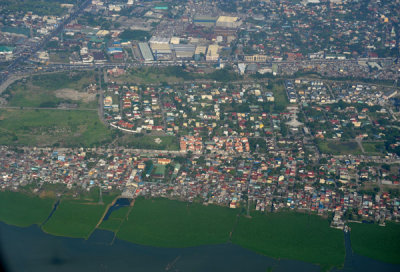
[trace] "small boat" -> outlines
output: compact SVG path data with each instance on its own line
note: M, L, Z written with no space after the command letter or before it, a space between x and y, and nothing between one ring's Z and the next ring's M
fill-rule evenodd
M348 226L346 225L344 229L344 231L346 234L349 230Z

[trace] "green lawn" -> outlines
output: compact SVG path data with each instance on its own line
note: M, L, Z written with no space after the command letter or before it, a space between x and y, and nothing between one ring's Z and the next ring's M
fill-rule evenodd
M235 221L237 211L228 209L224 207L212 206L207 207L200 204L194 204L164 199L153 199L147 200L141 198L137 199L133 208L127 219L123 224L117 234L118 238L139 244L154 246L169 247L184 247L226 243Z
M166 166L164 165L156 165L156 170L154 171L154 175L161 175L163 176L165 174Z
M53 235L70 237L81 238L88 238L91 233L94 229L104 212L108 204L116 197L113 193L112 195L103 196L103 200L104 204L98 204L98 199L93 199L91 195L86 200L85 198L77 199L62 199L59 206L56 211L47 223L41 228L46 232Z
M351 230L351 241L354 252L361 255L389 263L400 264L400 224L390 223L390 222L384 227L374 224L360 224L354 223L350 224Z
M244 247L274 258L294 259L318 264L325 269L342 265L345 257L345 252L343 234L340 230L330 228L328 221L316 215L309 215L297 213L286 213L282 212L265 215L260 213L255 213L251 219L241 216L233 234L232 242Z
M54 144L58 144L62 146L91 146L111 141L112 132L100 122L96 111L73 111L51 110L20 110L8 109L6 110L0 110L0 144L33 146L42 145L50 146Z
M356 142L351 142L331 141L325 141L321 140L317 143L319 149L321 153L336 155L346 155L348 154L359 155L363 153Z
M119 141L119 145L126 146L130 148L143 149L168 150L179 150L179 142L177 137L173 136L146 136L148 135L136 137L132 135L124 135ZM158 137L161 141L159 144L155 141Z
M54 198L42 198L30 194L26 194L17 192L12 192L6 191L4 192L0 192L0 220L8 224L14 225L22 227L26 227L35 224L40 224L47 218L51 211L53 207L55 200Z

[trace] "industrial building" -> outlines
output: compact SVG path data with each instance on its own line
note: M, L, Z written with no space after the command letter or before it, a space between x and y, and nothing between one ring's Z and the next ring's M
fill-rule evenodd
M166 60L171 59L172 53L172 51L169 42L170 42L170 38L160 37L153 36L149 41L150 47L155 56L156 60Z
M194 57L196 61L200 61L202 55L206 56L207 47L202 45L198 45L196 48Z
M267 56L265 55L253 54L255 55L246 55L244 56L244 60L247 62L266 62L267 58Z
M192 44L176 44L172 45L175 52L176 58L185 59L191 59L193 56L195 52L196 46Z
M240 26L241 24L241 22L239 18L238 17L226 16L220 16L216 22L216 26L218 27L231 28L236 28Z
M215 26L217 19L217 17L206 16L202 16L198 15L200 16L195 16L193 20L193 23L196 25L204 26L209 27Z
M216 44L211 44L213 45L209 45L206 56L206 61L218 61L219 57L218 50L219 52L219 46Z
M143 42L142 42L138 44L139 46L140 51L144 60L147 61L154 61L154 58L151 50L147 43Z

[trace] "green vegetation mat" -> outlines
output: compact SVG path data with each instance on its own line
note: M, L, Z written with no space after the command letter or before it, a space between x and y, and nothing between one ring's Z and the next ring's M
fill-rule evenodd
M73 111L51 110L29 110L5 109L0 111L0 144L11 145L39 146L44 145L49 146L53 145L68 146L72 147L77 146L92 146L111 141L112 131L100 122L96 111Z
M46 232L53 235L70 237L81 238L88 238L91 233L95 228L104 213L107 206L115 197L115 195L110 195L102 197L104 204L98 204L98 199L94 199L90 200L82 198L80 199L62 199L58 208L48 222L41 228Z
M352 223L350 224L351 230L351 241L354 252L361 255L389 263L400 264L400 224L397 224L388 222L385 227L374 224L362 224Z
M345 251L342 231L330 228L328 221L316 215L309 215L297 213L287 213L281 212L266 215L259 213L254 214L252 218L240 217L237 225L233 233L232 242L260 253L276 258L294 259L319 264L324 269L342 265L345 258Z
M131 212L117 234L118 238L139 244L154 246L169 247L184 247L225 243L227 242L235 220L237 211L228 209L224 207L212 206L207 207L200 204L194 204L164 199L153 199L147 200L140 198L137 199Z
M5 191L6 192L0 192L0 220L8 224L14 225L22 227L26 227L35 224L40 224L45 221L48 216L52 210L55 199L53 198L40 198L40 197L22 193Z
M99 229L108 230L114 232L116 232L120 226L123 220L125 220L126 217L129 210L129 207L122 207L112 212L107 220L103 220L99 227Z

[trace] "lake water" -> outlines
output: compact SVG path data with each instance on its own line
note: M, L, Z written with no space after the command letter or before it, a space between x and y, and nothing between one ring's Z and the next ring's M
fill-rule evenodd
M52 236L45 233L37 226L22 228L8 225L0 222L0 234L2 259L7 271L38 271L42 272L51 271L131 271L144 271L148 272L155 271L219 271L258 271L267 272L269 267L275 271L320 271L319 267L305 262L286 260L278 260L257 254L233 244L227 244L176 249L160 248L137 245L116 239L112 245L108 244L113 238L113 233L106 231L96 230L88 240ZM334 271L400 271L400 266L396 266L382 263L362 257L351 254L346 257L346 264L344 269Z

